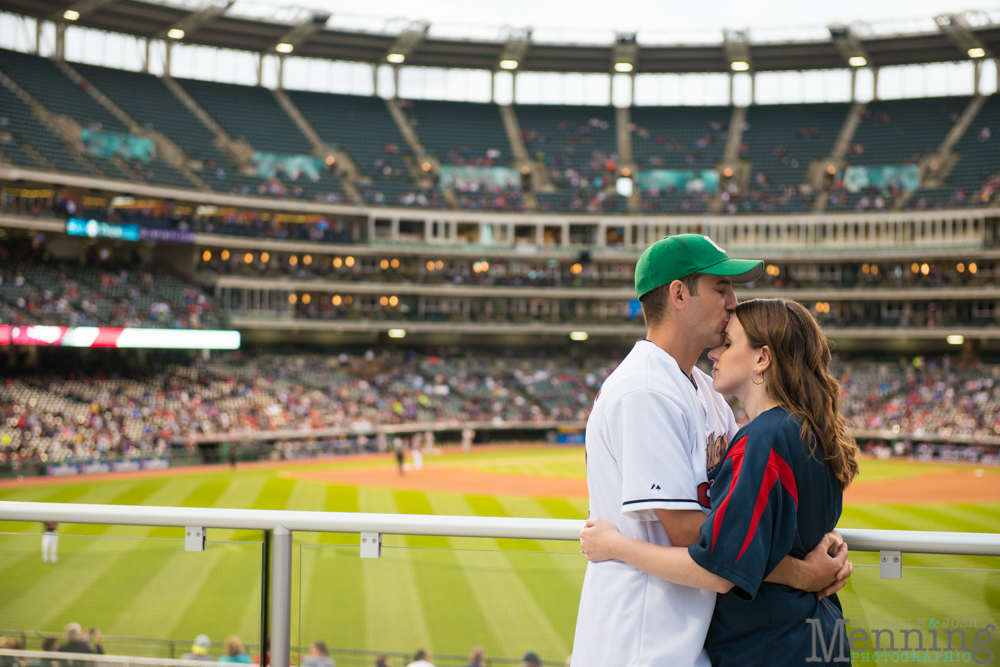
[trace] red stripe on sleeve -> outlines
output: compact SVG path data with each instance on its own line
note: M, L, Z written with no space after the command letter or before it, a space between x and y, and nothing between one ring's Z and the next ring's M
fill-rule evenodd
M788 491L797 505L797 489L793 473L789 465L777 454L772 450L769 457L755 504L751 522L744 542L736 560L740 559L754 538L756 533L760 518L765 510L769 499L770 492L778 482Z
M748 436L744 436L734 444L726 458L733 458L733 478L727 496L723 499L715 513L713 520L713 529L712 546L710 552L714 550L725 512L738 480L742 465Z
M769 462L775 465L781 484L791 495L797 507L797 489L794 474L789 465L782 457L772 450Z

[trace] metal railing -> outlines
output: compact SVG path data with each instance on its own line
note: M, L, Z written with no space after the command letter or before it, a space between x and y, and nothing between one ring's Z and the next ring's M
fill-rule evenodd
M263 569L262 589L269 598L270 618L261 622L269 631L272 666L288 667L291 656L292 537L294 531L359 534L361 558L380 558L382 535L500 538L577 541L584 522L580 520L495 517L301 511L47 503L37 502L0 502L0 521L56 522L157 527L185 527L189 545L192 534L205 528L263 530L269 558ZM950 532L841 529L841 533L852 550L883 553L883 564L895 554L898 565L900 552L930 554L1000 556L1000 534Z

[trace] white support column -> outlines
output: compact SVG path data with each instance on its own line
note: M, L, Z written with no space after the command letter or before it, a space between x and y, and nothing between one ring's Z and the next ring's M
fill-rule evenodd
M146 38L144 48L144 57L142 71L144 73L149 73L150 69L151 51L151 44L152 40L150 38Z
M168 40L165 44L164 75L169 77L172 76L172 43Z
M398 241L399 235L400 222L399 218L391 218L391 241Z
M512 94L511 105L516 104L517 102L517 72L513 71L511 74L512 90Z
M614 106L614 92L613 94L614 87L613 83L614 79L614 74L608 74L609 86L609 106Z
M851 91L851 95L850 100L852 104L856 103L856 92L857 72L857 68L853 68L850 70L851 80L850 87Z
M873 76L872 83L872 100L874 101L878 100L878 83L879 67L871 67Z
M734 106L734 75L731 71L728 74L728 102L729 106Z
M379 67L377 63L372 65L373 96L378 96L379 80Z
M43 27L43 21L40 17L35 20L35 41L33 49L33 55L41 55L41 47Z
M982 60L980 59L974 61L974 95L980 94L981 74L982 64Z
M55 45L55 49L54 56L56 60L65 60L65 35L66 25L63 23L56 24Z
M393 91L393 99L399 99L399 80L400 66L393 66L393 80L394 84Z
M564 222L561 226L561 232L560 237L561 243L560 245L564 247L569 247L570 243L569 234L569 222Z
M634 70L630 75L630 106L634 106L635 104L636 76Z
M292 533L283 526L279 525L273 529L271 571L270 667L290 667L291 626L292 558L293 549ZM266 655L267 647L261 647L261 656Z
M539 223L535 225L535 242L537 246L542 247L544 244L544 223Z
M490 71L490 103L495 103L495 83L496 71Z
M264 58L264 53L259 53L257 59L257 65L256 69L257 77L257 86L263 86Z
M278 72L277 89L282 90L284 86L284 72L285 56L278 56Z
M750 105L756 105L756 98L755 91L756 93L755 84L755 72L751 71L749 74L750 78Z

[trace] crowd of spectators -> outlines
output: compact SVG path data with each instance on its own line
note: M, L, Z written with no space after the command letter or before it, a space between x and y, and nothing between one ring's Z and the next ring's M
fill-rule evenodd
M589 359L581 363L557 357L519 359L459 352L432 354L368 352L360 354L320 355L221 355L216 361L166 367L158 372L49 374L30 377L19 374L0 383L0 465L8 466L121 457L138 457L169 454L174 437L187 441L190 435L340 428L363 434L380 425L418 424L459 426L470 421L496 424L586 420L597 389L616 364L613 360Z
M186 329L220 329L224 319L208 296L199 288L157 269L149 269L140 261L124 263L113 261L106 251L89 250L83 266L53 261L41 247L37 257L28 257L12 248L0 247L0 324L15 325L27 324Z
M536 425L585 421L597 391L618 362L613 356L577 358L555 355L516 358L455 349L423 354L385 351L327 356L318 354L254 355L239 352L187 365L169 365L157 371L87 372L10 377L0 383L0 464L13 467L40 463L160 455L193 455L194 436L292 430L305 434L316 429L342 429L341 449L387 449L385 438L357 441L358 433L370 434L376 427L406 425L461 428L466 422ZM1000 365L959 362L947 358L901 362L837 361L833 368L842 385L843 412L857 429L939 439L1000 436ZM303 455L310 447L302 442L288 448L288 457Z

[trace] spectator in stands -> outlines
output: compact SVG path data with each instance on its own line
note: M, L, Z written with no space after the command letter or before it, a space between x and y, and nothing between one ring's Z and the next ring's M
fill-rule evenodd
M11 637L4 636L0 638L0 649L19 650L24 650L23 645L17 640ZM20 667L23 663L19 658L12 656L0 656L0 667Z
M335 667L335 660L329 657L327 644L323 641L315 641L310 646L308 655L303 658L302 663L302 667Z
M211 646L210 638L204 634L199 634L195 639L191 647L191 651L181 656L181 660L196 660L211 661L215 660L209 654Z
M533 651L528 651L522 656L521 663L521 667L541 667L541 660L538 655L538 654Z
M59 641L57 637L46 637L43 641L42 646L42 650L48 652L55 652L59 651Z
M435 667L431 661L432 659L431 653L423 649L419 649L416 653L412 662L407 665L407 667Z
M99 629L92 628L84 635L81 625L76 622L70 622L65 628L66 642L57 650L64 653L105 654L101 643L102 634ZM83 667L84 663L80 661L71 661L66 664L70 667Z
M390 658L386 655L382 654L382 655L377 656L375 667L393 667Z
M225 655L221 656L217 661L224 662L250 664L251 660L242 643L239 637L235 635L230 635L225 642Z
M485 649L481 646L476 646L472 648L469 657L469 664L465 667L483 667L485 664L486 656Z

